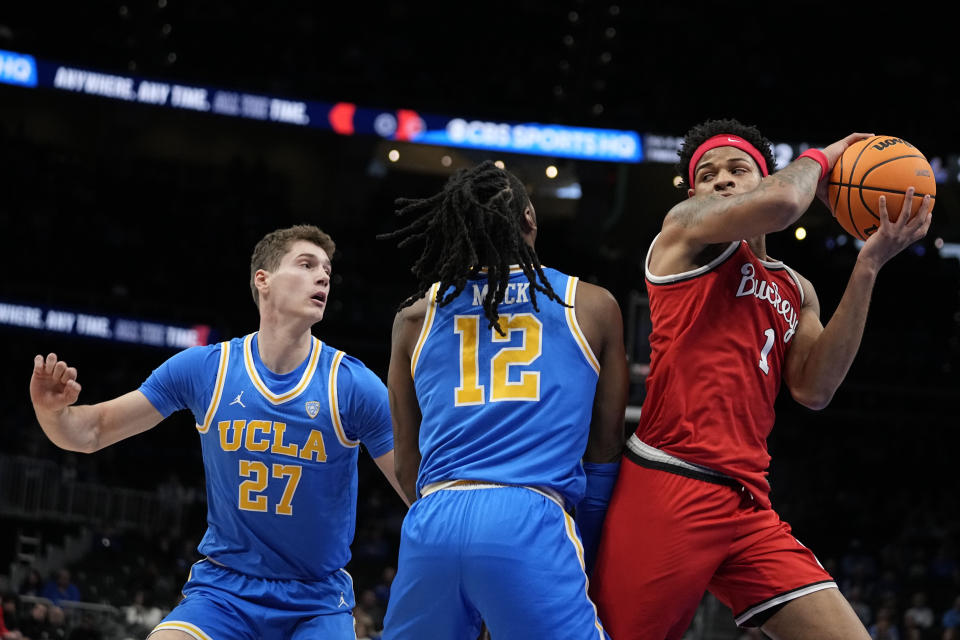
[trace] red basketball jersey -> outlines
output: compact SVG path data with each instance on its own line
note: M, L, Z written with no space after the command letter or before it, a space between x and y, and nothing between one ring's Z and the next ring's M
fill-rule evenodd
M706 467L739 481L763 507L770 507L767 473L770 458L766 441L774 422L774 404L779 390L785 357L798 324L803 295L798 277L782 263L759 260L744 240L731 243L716 259L696 270L660 278L649 272L649 252L645 270L652 324L650 373L646 382L646 396L636 434L644 443L685 461Z

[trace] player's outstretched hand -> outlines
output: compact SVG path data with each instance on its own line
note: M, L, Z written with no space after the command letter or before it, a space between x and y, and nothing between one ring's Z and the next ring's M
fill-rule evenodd
M910 215L915 192L915 188L911 187L906 191L902 208L896 221L890 222L885 196L880 196L879 201L880 224L876 232L868 238L861 250L861 258L874 261L877 269L904 249L925 237L931 224L932 216L932 199L926 194L916 215Z
M82 386L77 382L77 372L75 368L67 366L65 362L58 360L56 354L51 353L45 358L39 354L35 357L34 368L30 384L30 394L35 410L39 412L58 413L77 401Z

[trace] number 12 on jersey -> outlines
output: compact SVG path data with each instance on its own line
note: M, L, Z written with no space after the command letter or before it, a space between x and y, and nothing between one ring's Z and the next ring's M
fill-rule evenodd
M519 367L531 365L542 354L542 322L530 313L500 315L499 322L505 335L501 335L495 328L490 328L491 343L510 342L514 333L520 333L522 337L519 346L503 346L490 359L490 382L489 401L538 401L540 391L540 371L521 371L517 382L509 379L510 367ZM454 317L454 332L459 335L460 346L459 355L460 385L454 390L455 406L477 405L486 403L486 386L479 384L481 317L476 315L459 315Z

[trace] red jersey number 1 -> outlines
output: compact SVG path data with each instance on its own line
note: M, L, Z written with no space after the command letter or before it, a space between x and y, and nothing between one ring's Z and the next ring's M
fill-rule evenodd
M766 341L761 351L758 365L764 374L769 374L769 365L767 359L770 352L774 344L776 335L773 328L769 328L763 332L766 337Z

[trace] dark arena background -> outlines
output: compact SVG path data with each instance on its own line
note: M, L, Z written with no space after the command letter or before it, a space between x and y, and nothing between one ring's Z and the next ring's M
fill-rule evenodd
M633 383L624 430L631 431L642 403L648 329L641 261L668 208L684 195L672 185L679 137L701 119L730 117L758 126L775 144L780 167L810 146L825 146L855 130L902 137L926 154L937 174L937 199L930 233L880 271L859 356L829 407L806 411L782 392L770 445L773 504L801 541L814 550L877 638L955 638L943 615L960 604L960 505L957 500L960 380L960 179L955 40L943 18L907 16L815 2L797 15L768 7L527 0L439 7L405 1L331 8L324 3L260 3L112 0L94 3L4 3L0 10L0 253L6 260L0 292L0 581L7 627L47 616L47 637L139 639L175 604L205 525L206 509L199 443L190 414L180 411L149 432L91 455L71 454L51 445L36 422L27 391L34 355L54 352L78 369L82 403L95 403L135 389L156 366L181 349L247 334L258 322L247 282L253 244L272 228L312 222L330 233L337 243L330 305L315 335L362 360L385 380L393 312L415 285L408 268L418 253L375 238L398 227L393 199L432 195L454 170L489 159L500 161L527 183L539 217L538 253L545 263L610 288L622 308ZM405 508L363 453L353 563L361 631L378 638ZM859 247L816 201L798 223L768 239L769 252L797 269L816 285L826 323L839 300ZM762 638L735 627L728 612L706 595L687 637L699 639ZM78 589L77 600L48 607L41 586L64 569Z

